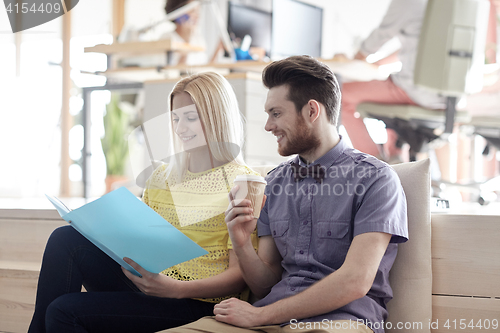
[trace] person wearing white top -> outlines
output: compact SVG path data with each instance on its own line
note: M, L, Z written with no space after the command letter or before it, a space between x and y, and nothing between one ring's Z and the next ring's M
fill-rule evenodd
M119 42L142 41L151 41L169 39L175 42L185 43L204 48L206 47L204 37L200 30L200 4L196 5L194 0L167 0L165 7L165 11L167 15L164 19L149 26L138 29L134 27L126 27L119 36ZM172 52L166 57L164 53L160 53L128 57L120 60L120 66L125 67L157 67L183 65L205 65L208 61L208 57L207 53L203 51L186 53ZM171 19L168 18L173 15Z
M355 82L345 83L342 88L342 123L345 127L355 148L369 154L390 159L400 154L400 150L396 148L397 134L391 130L388 131L388 141L385 152L380 151L371 138L362 120L356 112L356 106L363 102L371 102L389 104L402 104L419 105L430 108L440 109L445 107L445 98L434 93L424 90L415 86L413 82L415 61L417 53L418 42L425 11L427 0L392 0L381 23L362 43L359 52L355 55L355 59L366 60L367 56L376 52L390 39L397 37L401 43L401 47L397 53L397 57L402 65L401 71L392 75L386 81Z
M199 29L200 7L196 6L188 12L173 20L175 27L175 31L169 33L164 37L169 37L174 41L187 43L198 46L204 46L205 43L200 33ZM169 65L176 65L180 64L195 65L205 64L208 62L208 58L205 52L191 52L188 54L172 54L173 58L169 60ZM165 7L165 10L167 15L178 9L187 5L194 0L167 0Z

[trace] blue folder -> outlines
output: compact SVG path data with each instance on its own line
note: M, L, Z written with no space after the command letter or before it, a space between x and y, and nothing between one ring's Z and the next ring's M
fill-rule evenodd
M122 187L105 195L98 199L75 210L69 210L57 197L46 196L56 208L63 219L67 221L79 232L119 264L134 274L140 276L138 272L123 260L124 257L129 257L145 269L153 273L158 273L172 266L209 253L174 227L161 216L126 189Z

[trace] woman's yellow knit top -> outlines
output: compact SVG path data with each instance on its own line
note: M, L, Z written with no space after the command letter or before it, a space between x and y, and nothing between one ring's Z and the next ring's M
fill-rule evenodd
M232 162L219 167L199 173L186 172L181 183L176 180L178 176L175 172L165 178L166 165L160 166L147 181L142 200L175 227L203 248L210 253L166 269L162 273L175 279L185 281L196 280L215 276L225 271L229 266L229 251L232 247L225 221L224 213L229 204L228 193L231 188L237 175L248 174L259 175L248 167ZM237 295L228 295L224 297L199 299L208 302L217 303L225 299L236 297L244 300L248 299L248 289L246 291ZM255 231L252 239L255 249L257 246L257 237Z

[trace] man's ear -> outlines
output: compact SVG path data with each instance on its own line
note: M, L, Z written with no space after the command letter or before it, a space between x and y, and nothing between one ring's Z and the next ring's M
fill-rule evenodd
M321 114L321 107L320 103L313 99L312 99L308 101L307 106L307 114L308 118L311 122L312 123L318 120Z

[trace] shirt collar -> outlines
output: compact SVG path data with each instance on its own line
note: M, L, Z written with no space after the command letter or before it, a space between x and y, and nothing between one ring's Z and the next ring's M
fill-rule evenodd
M347 147L345 140L339 135L340 139L338 143L330 150L325 154L315 161L310 164L311 165L319 164L327 168L328 168L334 163L337 158L341 156ZM292 159L290 160L290 164L294 162L299 164L301 166L307 166L307 164L297 155Z

